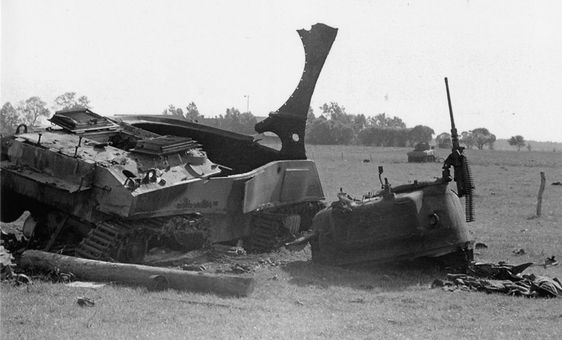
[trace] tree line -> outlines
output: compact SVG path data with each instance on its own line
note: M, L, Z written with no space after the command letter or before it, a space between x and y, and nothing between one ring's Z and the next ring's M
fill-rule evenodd
M37 96L33 96L25 100L19 101L15 106L8 102L4 103L0 111L0 134L4 135L13 134L16 127L20 124L24 124L31 127L36 126L42 117L49 117L51 114L51 110L47 107L47 103ZM85 96L78 96L76 92L67 92L56 97L52 106L53 111L66 110L82 108L91 108L89 99Z
M401 118L381 113L374 116L368 117L364 114L350 114L346 112L345 107L335 102L320 105L321 115L317 118L314 114L312 108L309 109L306 133L306 141L311 144L355 144L377 146L412 146L420 142L430 142L435 131L430 127L422 125L418 125L412 128L408 128Z
M435 133L431 127L423 125L417 125L412 128L407 127L401 118L382 113L372 116L347 113L345 107L335 102L329 102L319 107L320 113L317 118L312 107L309 108L306 126L306 142L310 144L341 145L353 144L373 146L387 146L401 147L412 146L421 142L431 142ZM211 126L240 133L249 134L255 134L254 126L259 120L250 112L241 112L236 107L226 108L225 113L214 117L206 117L201 114L196 104L192 100L185 107L170 105L163 110L162 114L169 115ZM10 102L6 102L1 108L0 117L0 133L4 135L13 133L18 124L24 124L35 127L41 117L47 117L52 114L45 101L35 96L19 102L14 107ZM459 142L469 149L476 148L481 150L486 146L492 150L497 137L485 128L478 128L470 131L463 131L459 137ZM91 109L90 100L85 96L80 96L75 92L67 92L56 97L52 106L53 111L83 108ZM436 145L441 148L451 148L451 134L444 132L435 137ZM519 149L526 145L523 136L513 136L509 143Z

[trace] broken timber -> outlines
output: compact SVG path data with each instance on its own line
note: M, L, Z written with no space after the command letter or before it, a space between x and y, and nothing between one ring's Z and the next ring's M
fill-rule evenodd
M253 290L256 282L253 278L203 273L195 273L174 269L131 264L115 263L85 259L34 250L27 250L21 255L20 266L48 270L53 270L57 268L62 272L72 272L78 279L93 281L110 281L128 284L145 286L151 288L169 288L173 289L233 296L248 296Z

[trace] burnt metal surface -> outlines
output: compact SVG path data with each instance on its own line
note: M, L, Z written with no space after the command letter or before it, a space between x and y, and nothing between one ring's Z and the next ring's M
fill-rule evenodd
M314 24L310 31L304 30L298 30L298 32L303 44L305 53L305 66L299 84L289 99L275 112L270 114L268 118L256 124L255 129L258 133L272 132L278 135L282 142L281 157L288 159L306 159L304 140L306 121L312 95L318 78L323 67L325 61L337 34L337 29L328 26L323 24Z
M368 262L380 263L392 261L406 260L424 256L436 257L469 249L469 238L460 201L456 194L449 189L447 182L438 179L436 182L398 187L396 192L390 189L382 191L376 195L362 200L353 200L341 195L339 200L317 214L313 223L314 233L319 236L312 241L313 260L319 263L341 265Z
M32 213L25 225L30 227L28 244L33 248L98 259L140 262L149 249L159 247L187 250L215 242L234 242L253 238L251 232L262 230L253 227L262 214L274 213L280 216L274 232L276 237L286 228L290 236L310 227L312 214L324 196L314 162L260 145L252 137L169 117L155 116L129 116L120 120L104 117L86 109L56 112L51 121L55 126L31 132L25 126L18 128L18 134L1 138L2 221L11 222L27 209ZM334 32L321 58L307 58L306 72L311 72L312 76L304 75L295 93L296 99L288 99L286 107L298 113L302 105L293 101L304 101L307 108L319 73L336 31L324 25L314 25L321 28L316 34L299 31L305 45L316 46L314 39L325 39L326 32ZM299 123L304 131L307 113Z

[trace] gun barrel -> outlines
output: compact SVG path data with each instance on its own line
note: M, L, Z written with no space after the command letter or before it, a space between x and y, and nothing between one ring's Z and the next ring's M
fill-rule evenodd
M458 145L458 134L455 125L454 118L451 101L449 89L448 80L446 76L444 79L445 81L447 97L449 111L451 124L451 137L453 145L454 146Z

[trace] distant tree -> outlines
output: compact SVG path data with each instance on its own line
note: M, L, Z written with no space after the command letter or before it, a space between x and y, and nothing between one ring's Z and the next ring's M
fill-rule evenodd
M226 114L220 118L224 121L219 125L223 128L236 132L250 134L255 133L254 128L255 124L257 123L257 119L249 112L241 113L237 108L234 107L226 109Z
M482 150L485 145L492 145L491 147L493 150L493 144L496 140L496 136L492 134L491 134L489 130L485 128L479 128L472 130L472 134L474 142L474 143L479 150Z
M306 134L306 140L308 143L315 144L323 145L334 144L330 131L331 129L329 121L324 117L321 116L313 121L310 125Z
M525 142L524 137L520 135L515 135L517 136L513 136L508 140L509 145L517 147L517 151L520 151L521 147L525 146L526 143Z
M449 149L452 148L452 141L451 136L449 133L445 132L442 133L436 136L436 143L439 148Z
M359 114L355 116L353 116L352 128L354 133L354 135L356 135L363 129L367 127L367 119L365 115L363 114Z
M472 149L472 148L475 144L474 138L472 132L473 131L463 131L461 134L460 139L459 141L465 145L467 149Z
M490 139L488 142L488 147L490 150L494 150L495 143L496 139L496 136L493 134L491 134Z
M186 106L186 110L184 116L187 119L196 122L202 117L195 103L192 101Z
M46 106L46 102L42 101L39 97L35 96L29 98L26 100L19 103L16 109L22 117L22 122L30 126L35 126L39 118L43 116L49 116L50 112Z
M362 145L383 146L395 146L402 147L406 146L409 138L409 133L412 129L398 128L387 128L377 127L372 126L361 130L357 137L358 143Z
M67 92L55 98L55 105L53 109L56 111L61 110L89 109L91 108L89 99L85 96L77 97L77 92Z
M345 124L339 121L330 121L330 126L331 130L330 132L333 140L335 144L340 145L345 145L349 144L353 141L354 137L354 132L352 128L349 124Z
M164 115L170 115L182 118L185 118L184 113L182 109L178 107L177 108L173 105L170 104L162 113Z
M183 118L190 121L196 122L205 118L200 114L196 104L192 101L186 106L184 111L181 107L178 107L170 104L162 113L164 115L171 115L176 117Z
M9 135L14 133L16 128L20 121L20 117L17 111L10 102L6 102L0 110L0 134L5 135Z
M313 122L316 118L313 108L309 106L309 108L307 114L307 123L309 123Z
M408 135L410 143L412 146L417 143L423 142L427 142L429 143L432 139L432 135L434 134L434 130L430 127L421 125L418 125L409 131Z
M325 103L319 108L322 110L322 114L331 120L338 121L344 124L351 124L353 119L352 115L347 114L344 106L340 106L337 102L330 102L330 104Z
M368 119L368 122L370 126L385 128L406 128L406 124L402 121L402 119L398 117L394 117L386 116L386 113L381 113L377 115Z

